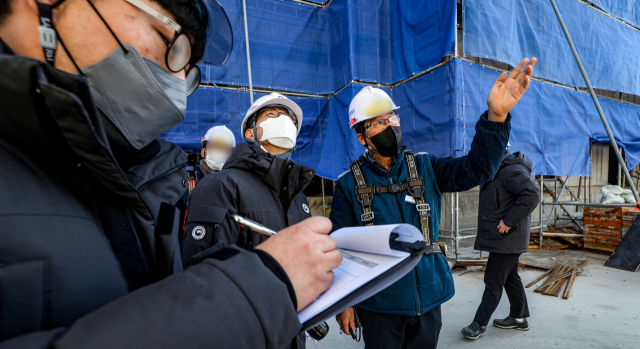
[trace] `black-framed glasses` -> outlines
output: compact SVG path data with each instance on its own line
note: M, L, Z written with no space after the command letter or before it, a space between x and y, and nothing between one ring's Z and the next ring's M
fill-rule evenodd
M276 118L280 116L281 115L286 115L292 120L293 124L297 126L297 116L288 108L283 106L279 106L277 107L269 108L265 108L261 111L259 115L263 114L270 118Z
M396 114L394 114L390 116L389 117L377 120L368 125L364 126L364 130L365 132L370 128L374 131L378 131L384 129L386 126L387 122L391 125L395 126L399 126L400 124L400 116Z
M192 47L189 37L183 31L181 26L171 19L139 0L124 0L127 2L150 15L156 18L172 28L176 32L171 41L164 39L167 49L165 55L165 62L169 70L173 72L178 72L186 68L191 61ZM193 64L186 73L187 95L191 94L196 90L199 85L201 77L201 73L197 65Z

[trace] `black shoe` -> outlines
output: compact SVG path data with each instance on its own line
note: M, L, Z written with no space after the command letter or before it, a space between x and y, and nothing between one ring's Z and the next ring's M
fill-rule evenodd
M526 318L521 322L517 321L514 317L508 317L504 319L494 319L493 324L497 327L504 329L516 329L525 331L529 330L528 322L527 322Z
M474 340L480 337L485 335L486 331L486 326L481 326L477 323L476 322L472 322L468 327L463 328L461 332L463 336L467 337L466 338Z

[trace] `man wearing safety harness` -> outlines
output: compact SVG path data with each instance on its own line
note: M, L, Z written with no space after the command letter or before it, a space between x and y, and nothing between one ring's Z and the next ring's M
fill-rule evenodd
M476 133L468 155L460 158L440 158L424 153L415 154L403 146L400 116L395 112L399 108L383 90L366 86L354 97L349 108L349 126L356 131L359 142L366 148L365 154L351 164L349 170L340 176L335 188L330 215L334 231L343 227L409 223L421 229L426 242L433 246L434 253L423 257L414 270L385 290L357 305L356 310L360 318L366 349L377 348L436 348L442 322L440 305L454 296L453 278L446 258L437 244L442 193L468 190L491 179L499 167L510 133L510 111L528 88L536 58L528 64L524 58L510 75L503 73L496 81L488 96L488 109L476 124ZM336 319L346 335L355 328L354 308L350 308L337 315Z
M251 249L268 238L247 228L241 228L231 215L236 214L257 222L276 231L297 223L311 216L306 196L302 192L314 177L314 170L295 163L289 159L296 147L296 139L301 127L302 111L295 102L277 93L272 93L256 100L247 112L241 126L241 130L246 143L239 143L220 171L204 177L192 191L189 203L186 230L186 240L183 253L183 264L189 267L194 256L216 244L235 244L242 248ZM297 343L292 343L292 348L304 348L305 340L304 334L300 334L297 339Z

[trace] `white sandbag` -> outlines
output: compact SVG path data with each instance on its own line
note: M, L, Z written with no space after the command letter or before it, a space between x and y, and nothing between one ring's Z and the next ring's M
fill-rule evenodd
M621 195L620 195L622 199L624 199L626 203L635 203L635 199L633 195L629 189L629 193L624 193Z
M625 199L623 199L620 195L609 193L610 194L606 196L601 199L601 203L604 204L620 204L625 203Z
M620 195L623 193L623 189L619 186L615 185L606 185L601 188L602 196L603 194L603 199L605 198L610 194Z

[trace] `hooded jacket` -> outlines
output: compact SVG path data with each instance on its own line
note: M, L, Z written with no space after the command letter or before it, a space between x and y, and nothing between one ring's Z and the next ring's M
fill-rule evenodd
M418 172L425 182L424 199L431 209L430 224L432 241L438 242L442 193L468 190L489 180L497 170L509 137L511 115L504 123L490 122L484 113L476 125L476 133L468 155L460 158L440 158L424 153L416 153L415 158ZM357 305L372 312L413 316L422 315L450 299L454 294L454 283L446 257L440 254L424 256L412 271L384 290ZM361 219L363 210L355 195L356 183L352 173L348 170L338 180L332 201L330 217L334 230L347 227L364 225ZM404 223L411 224L420 229L419 218L415 204L406 200L407 191L392 194L388 193L373 196L372 208L376 225ZM366 154L361 157L363 175L367 183L376 186L384 186L403 183L409 176L402 148L388 171L366 159Z
M262 256L231 247L221 253L213 249L203 262L183 273L178 246L178 216L173 206L184 192L186 154L172 143L156 140L140 151L115 149L110 145L105 126L96 109L85 77L62 72L43 62L4 51L0 42L0 241L0 348L150 348L209 347L214 343L217 348L249 347L254 348L283 347L301 330L286 282L265 266ZM132 242L142 259L137 266L150 274L149 284L132 287L113 243ZM247 327L262 327L264 331L252 336L245 335ZM114 214L120 214L118 224L112 224ZM118 235L126 230L132 235Z
M500 168L492 180L481 187L479 196L478 229L474 249L493 253L512 254L526 253L528 250L532 213L540 202L540 188L531 177L532 161L520 152L514 154L507 152L503 157ZM498 229L500 219L511 229L507 233L501 234Z

